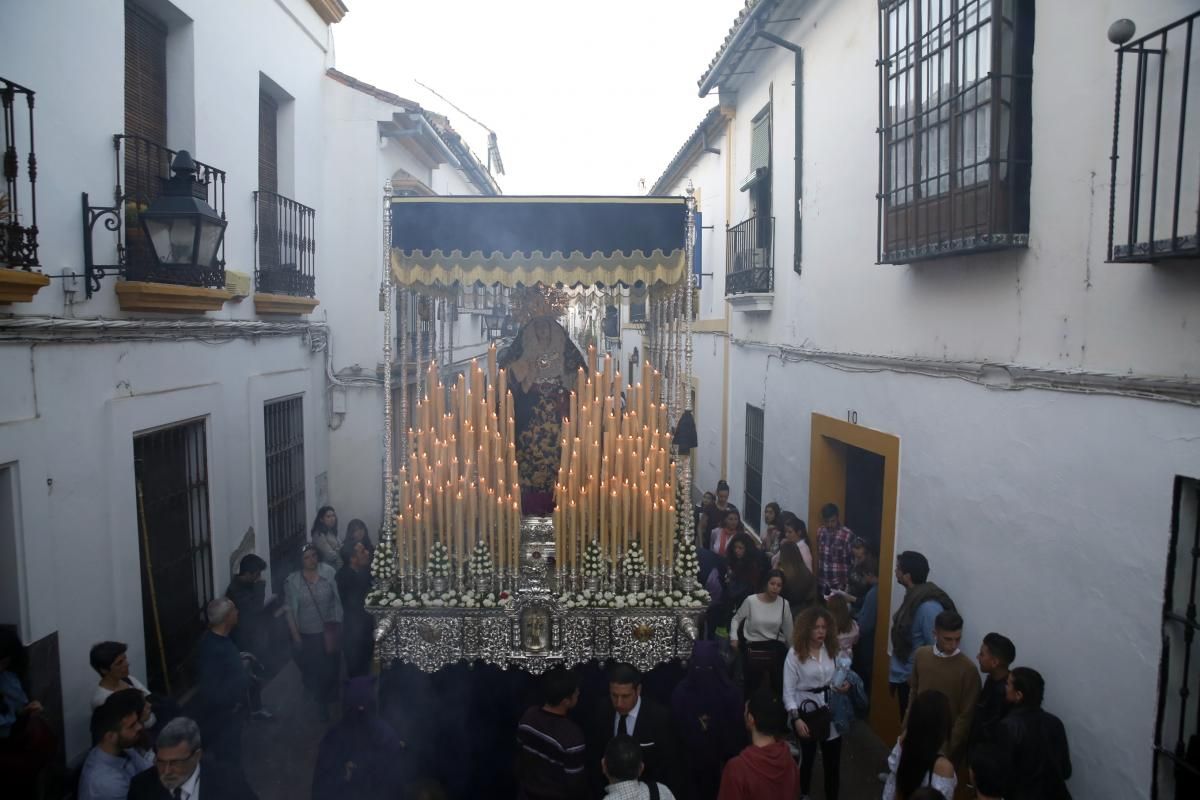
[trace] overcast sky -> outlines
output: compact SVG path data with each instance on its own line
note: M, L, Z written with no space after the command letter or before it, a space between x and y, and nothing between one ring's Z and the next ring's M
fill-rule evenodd
M419 79L496 132L507 175L497 178L506 194L644 194L717 98L698 98L697 82L722 42L745 0L607 0L598 4L581 0L346 0L350 11L334 28L336 65L340 70L444 114L486 164L486 131L414 83Z

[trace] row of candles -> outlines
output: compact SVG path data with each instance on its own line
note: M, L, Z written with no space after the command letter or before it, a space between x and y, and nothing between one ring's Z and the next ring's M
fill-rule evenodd
M673 554L675 508L674 470L669 457L671 444L665 404L657 402L662 393L662 377L647 361L642 368L643 381L626 387L610 356L605 355L602 366L597 364L595 347L588 347L589 373L580 368L560 438L561 456L554 515L555 542L559 573L578 575L582 571L583 553L589 541L597 540L604 558L615 566L635 541L640 543L649 573L661 573L670 566Z
M407 431L410 463L399 471L400 495L396 518L396 553L415 571L429 570L428 556L435 540L447 547L452 574L457 575L479 540L487 543L498 571L517 568L520 533L520 497L512 402L505 371L496 369L495 345L488 350L487 384L484 372L473 360L468 374L461 374L448 393L432 363L427 370L427 393L416 406L416 427Z

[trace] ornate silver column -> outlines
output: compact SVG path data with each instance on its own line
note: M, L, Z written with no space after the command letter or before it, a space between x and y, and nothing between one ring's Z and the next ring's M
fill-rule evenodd
M393 513L392 503L393 443L393 431L391 385L393 358L393 294L392 289L393 285L390 266L391 240L391 209L392 185L389 178L384 184L383 195L383 273L381 282L379 304L384 316L383 370L384 410L384 458L383 481L384 509L383 523L386 530L389 526Z

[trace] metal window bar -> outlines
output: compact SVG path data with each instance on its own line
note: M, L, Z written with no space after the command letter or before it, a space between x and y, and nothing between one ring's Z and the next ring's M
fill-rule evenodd
M171 178L170 166L177 152L143 137L125 134L114 134L113 143L117 182L114 193L114 201L119 210L116 232L119 259L125 279L221 288L225 285L224 240L218 251L216 265L191 268L172 267L168 269L158 267L152 247L141 226L140 216L160 194L162 181ZM197 179L208 187L207 201L222 219L226 220L225 201L226 172L196 160Z
M1200 98L1200 82L1192 80L1191 71L1200 59L1200 47L1193 47L1200 10L1118 48L1110 180L1108 254L1109 262L1147 262L1200 256L1200 164L1193 156L1200 148L1200 123L1196 120ZM1132 59L1133 79L1131 86L1125 85L1126 57ZM1123 119L1121 107L1132 104L1132 113ZM1118 221L1124 221L1124 230L1118 231Z
M34 117L35 91L0 76L0 105L3 111L4 143L3 163L4 192L0 197L0 268L15 268L29 271L39 266L36 192L37 168L34 139ZM19 121L20 109L19 97L23 98L27 116L27 133L22 138L22 126ZM26 150L26 174L28 186L26 190L21 179L21 151ZM27 207L22 200L27 191Z
M747 404L746 411L745 450L745 481L743 522L758 530L761 515L762 499L764 448L764 413L763 409Z
M1027 11L1028 0L880 0L880 166L877 243L880 263L904 263L958 253L1026 246L1028 233L1029 113L1028 93L1031 82L1032 14Z
M264 426L269 546L270 550L272 582L277 592L287 574L299 563L299 554L306 537L306 484L304 454L304 430L303 397L297 396L264 403Z
M1196 636L1200 626L1197 610L1197 589L1200 582L1200 481L1177 476L1174 487L1170 547L1167 558L1157 705L1153 748L1154 762L1151 789L1151 800L1193 796L1200 785L1200 765L1197 761L1200 745L1200 694L1195 708L1189 713L1188 703L1200 681L1200 653L1195 652Z
M315 210L275 192L260 189L253 193L255 206L255 275L257 292L310 297L315 296Z
M190 686L189 668L196 645L205 628L203 611L213 596L211 538L205 421L199 420L134 436L135 478L142 486L142 502L138 512L139 532L146 531L151 560L149 572L143 552L141 558L144 620L147 652L155 652L163 646L172 689L177 690ZM160 692L165 685L158 658L147 658L149 685ZM148 575L152 575L159 613L161 642L155 629L150 604Z
M773 291L773 267L774 217L767 218L766 225L759 217L751 217L727 230L726 242L727 250L726 256L727 272L725 282L725 295L745 293L769 293Z

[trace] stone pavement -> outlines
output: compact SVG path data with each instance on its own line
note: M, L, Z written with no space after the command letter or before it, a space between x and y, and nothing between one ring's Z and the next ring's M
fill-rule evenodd
M316 704L304 695L300 673L294 662L289 662L264 689L262 699L265 708L275 715L271 721L250 720L245 726L243 736L243 762L249 782L261 800L309 800L313 773L319 742L328 724L319 720Z
M263 703L276 717L270 721L251 720L246 724L243 737L243 759L249 781L261 800L310 800L312 773L320 740L329 723L320 721L316 704L304 696L299 672L294 663L288 663L263 691ZM877 775L886 768L886 758L889 748L872 733L865 723L857 722L846 737L843 747L841 800L876 800L883 789ZM819 762L815 771L811 797L815 800L824 800L821 767ZM475 794L470 800L490 800ZM497 780L493 785L505 783Z

